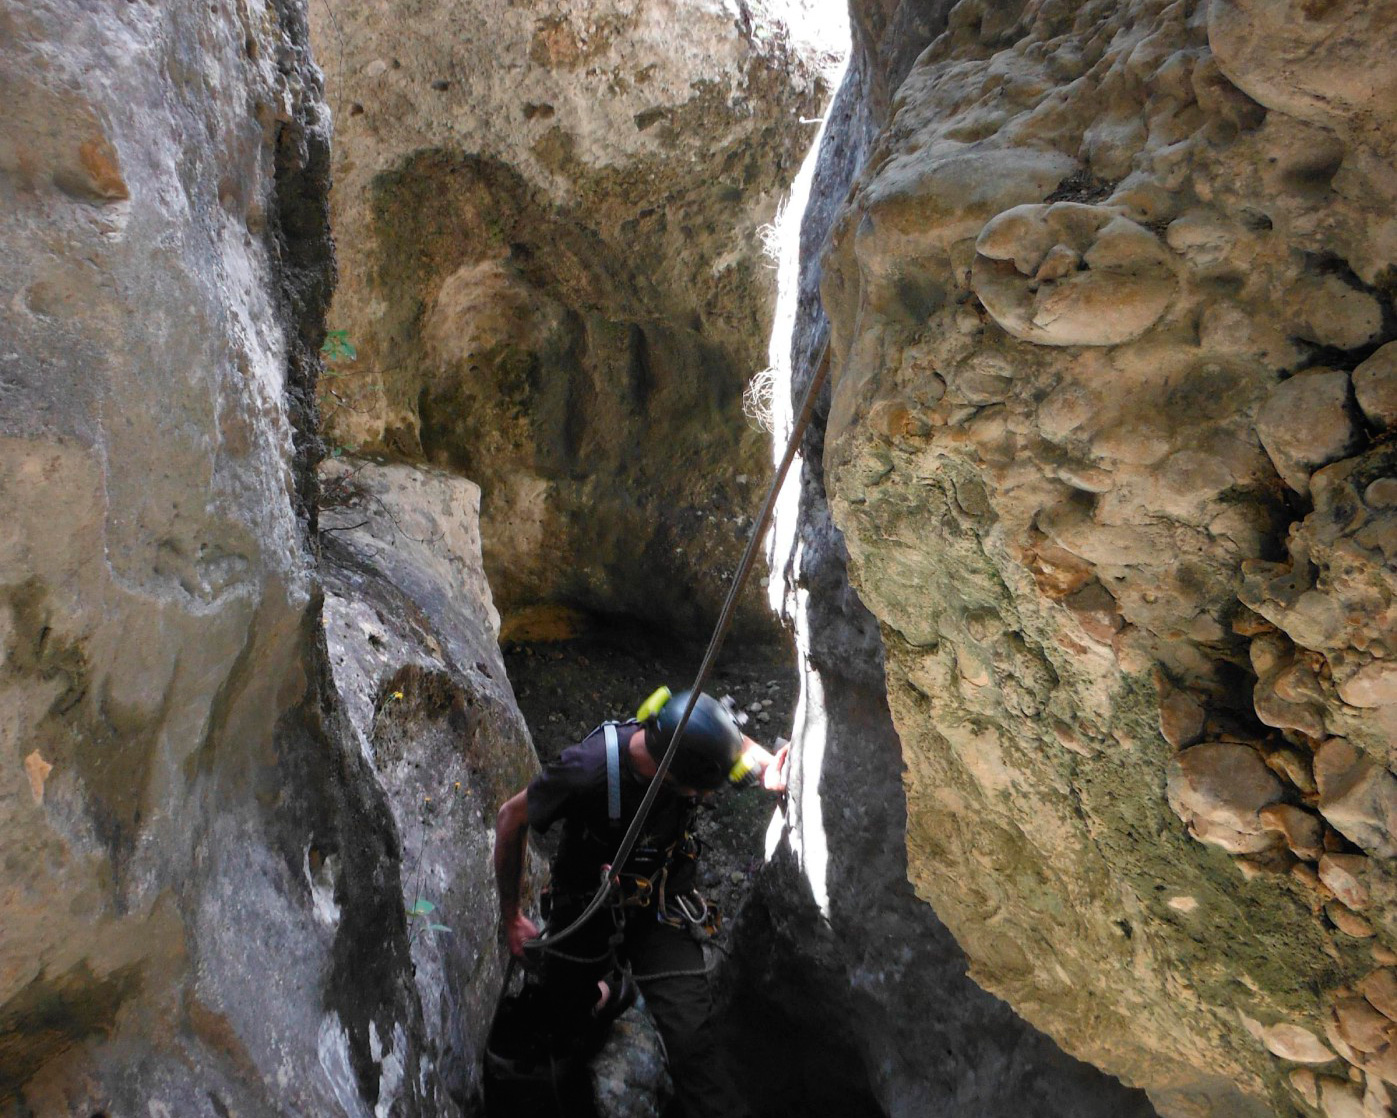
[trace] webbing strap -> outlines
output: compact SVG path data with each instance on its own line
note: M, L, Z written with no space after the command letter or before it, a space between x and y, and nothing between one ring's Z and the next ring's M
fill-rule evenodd
M614 824L619 822L621 815L620 755L617 729L615 723L607 723L604 727L606 754L608 794L608 814L610 821Z

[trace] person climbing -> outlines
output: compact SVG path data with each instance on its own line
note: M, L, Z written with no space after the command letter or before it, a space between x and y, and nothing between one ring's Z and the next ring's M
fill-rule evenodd
M674 736L691 693L672 695L661 687L630 722L605 724L571 747L498 810L494 859L503 935L511 954L534 968L545 1014L563 1033L600 1039L608 1024L634 1002L638 984L663 1039L680 1112L688 1118L733 1118L747 1113L722 1068L709 1021L712 1003L701 942L716 931L712 912L695 887L702 844L693 831L700 801L727 783L761 783L769 792L784 792L789 745L772 755L744 734L724 703L700 693L634 850L621 868L620 885L593 915L553 946L520 906L529 828L545 833L561 819L562 833L541 906L550 933L569 928L587 909Z

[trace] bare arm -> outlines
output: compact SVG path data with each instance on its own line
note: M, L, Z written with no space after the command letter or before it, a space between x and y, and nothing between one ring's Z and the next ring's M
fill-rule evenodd
M502 805L497 815L494 865L500 904L501 922L510 952L522 958L524 941L538 937L538 928L520 909L526 854L528 819L526 791L521 791Z

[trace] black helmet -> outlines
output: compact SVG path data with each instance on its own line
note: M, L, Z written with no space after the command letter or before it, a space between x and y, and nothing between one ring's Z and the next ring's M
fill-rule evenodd
M722 703L701 692L691 713L669 770L677 784L703 791L714 790L722 786L742 752L742 734L734 718ZM643 722L646 733L645 744L652 758L658 763L666 752L692 692L686 691L669 698L658 712Z

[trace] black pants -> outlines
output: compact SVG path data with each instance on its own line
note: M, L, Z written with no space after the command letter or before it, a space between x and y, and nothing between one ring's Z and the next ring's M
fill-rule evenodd
M658 922L653 906L616 910L604 908L558 948L570 955L597 961L577 962L553 956L545 958L543 976L555 1013L584 1027L599 996L597 981L606 978L611 966L608 954L612 934L620 928L621 938L617 953L620 963L629 966L665 1044L679 1112L686 1118L743 1118L749 1113L727 1075L710 1025L714 1006L706 973L674 975L673 971L703 972L703 950L688 931ZM586 905L556 903L548 924L556 930L566 926Z

